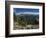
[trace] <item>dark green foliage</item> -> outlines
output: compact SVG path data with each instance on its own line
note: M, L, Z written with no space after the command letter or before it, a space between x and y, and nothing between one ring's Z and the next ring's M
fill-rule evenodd
M18 22L20 26L21 24L21 26L32 25L39 24L39 21L37 21L38 18L39 20L39 15L17 15L16 17L14 13L14 21ZM37 18L37 19L36 19L36 18Z
M21 17L17 17L18 21L16 21L20 24L18 25L25 26L26 26L26 21L25 21L23 16Z
M13 16L14 22L17 21L17 17L16 16L14 12L14 18Z

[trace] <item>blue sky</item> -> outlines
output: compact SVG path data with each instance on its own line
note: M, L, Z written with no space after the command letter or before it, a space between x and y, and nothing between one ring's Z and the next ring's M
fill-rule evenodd
M31 8L32 9L24 8L14 8L14 13L18 15L23 14L38 14L39 13L39 9L35 9Z

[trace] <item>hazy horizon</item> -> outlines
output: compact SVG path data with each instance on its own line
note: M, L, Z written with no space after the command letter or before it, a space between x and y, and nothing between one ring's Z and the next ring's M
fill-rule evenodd
M39 9L35 9L31 8L32 9L22 8L14 8L14 11L15 15L26 14L38 15L39 15Z

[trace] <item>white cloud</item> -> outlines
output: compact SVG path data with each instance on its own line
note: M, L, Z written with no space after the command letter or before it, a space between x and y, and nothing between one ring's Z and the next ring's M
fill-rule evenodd
M19 12L21 13L16 13L16 15L25 14L29 14L38 15L40 13L36 12L38 13L30 12Z

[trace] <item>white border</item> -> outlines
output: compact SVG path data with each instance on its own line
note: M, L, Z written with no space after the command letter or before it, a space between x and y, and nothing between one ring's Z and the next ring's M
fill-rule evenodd
M10 5L10 34L20 34L31 33L37 33L42 32L42 6L28 6L24 5L26 6L22 5ZM28 9L33 8L39 9L39 29L35 29L25 30L13 30L13 8L30 8Z

